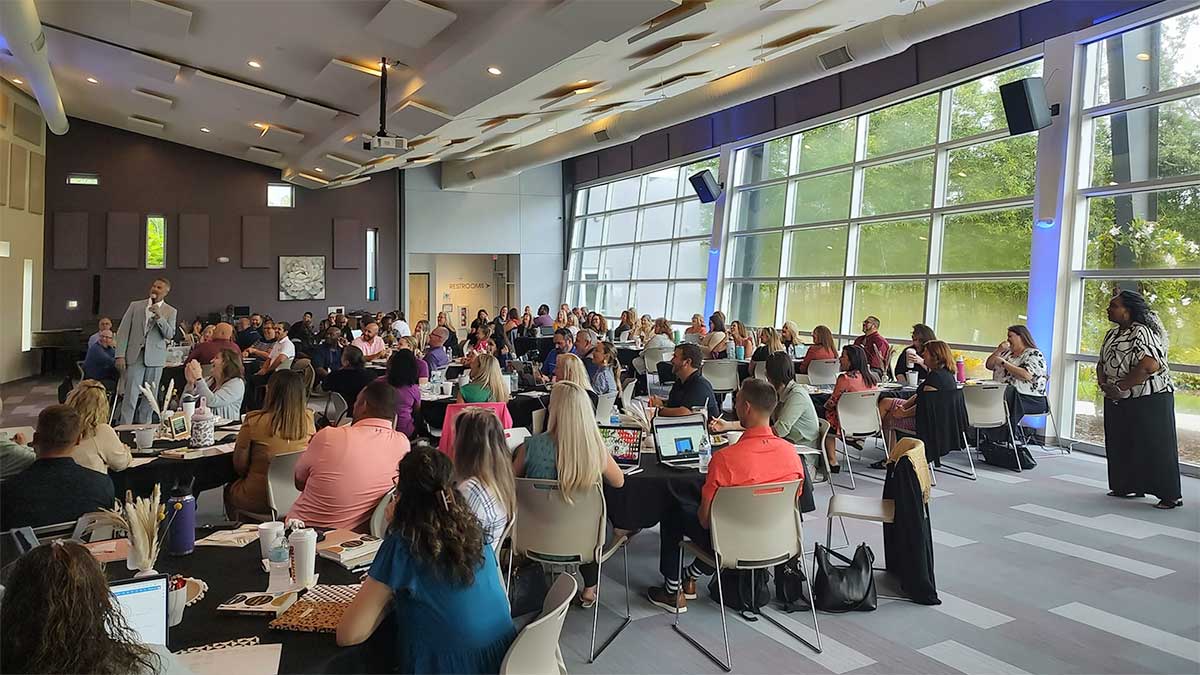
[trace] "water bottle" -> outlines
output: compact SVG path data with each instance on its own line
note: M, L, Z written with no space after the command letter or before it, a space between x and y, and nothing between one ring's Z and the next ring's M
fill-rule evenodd
M964 358L962 355L958 355L956 359L956 378L959 383L965 383L966 379L966 375Z
M736 355L737 360L745 360L745 345L737 345L735 349Z
M268 555L269 584L266 593L279 593L292 587L292 582L289 550L281 541L279 545L271 549Z
M174 556L182 556L191 554L194 550L196 514L196 501L186 484L174 488L167 502L167 512L171 520L168 533L167 550L168 554Z
M620 416L614 405L614 407L610 416L610 425L616 427L620 426Z
M707 474L711 457L711 442L706 438L701 441L699 449L699 472L702 474Z

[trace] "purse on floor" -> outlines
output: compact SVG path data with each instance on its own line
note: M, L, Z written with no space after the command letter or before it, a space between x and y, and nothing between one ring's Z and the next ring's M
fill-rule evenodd
M877 605L876 589L872 570L874 559L873 553L864 541L857 547L853 559L849 559L819 543L815 545L814 556L816 571L812 586L815 606L822 611L836 613L852 611L874 611Z

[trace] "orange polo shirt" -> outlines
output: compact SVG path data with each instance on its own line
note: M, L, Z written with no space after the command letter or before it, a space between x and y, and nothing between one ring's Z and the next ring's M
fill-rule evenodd
M713 454L705 483L702 490L702 504L710 504L718 488L775 483L803 479L803 465L794 445L775 435L768 425L745 430L738 442L718 451Z

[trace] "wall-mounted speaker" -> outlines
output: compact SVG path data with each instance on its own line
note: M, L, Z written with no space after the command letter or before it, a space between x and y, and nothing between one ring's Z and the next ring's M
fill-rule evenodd
M1044 84L1041 77L1031 77L1004 84L999 87L1008 128L1011 135L1023 134L1047 127L1051 124L1051 111L1046 101Z
M711 171L707 169L689 177L689 181L692 185L697 195L702 203L708 203L715 202L721 194L724 186L716 180Z

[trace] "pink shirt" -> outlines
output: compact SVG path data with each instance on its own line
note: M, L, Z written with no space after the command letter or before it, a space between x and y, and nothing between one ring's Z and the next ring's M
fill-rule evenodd
M381 337L376 336L370 341L364 341L361 336L352 341L351 345L356 347L361 350L366 358L370 359L384 351L387 346Z
M295 469L296 482L304 482L304 488L287 517L302 520L309 527L356 529L369 521L373 511L385 493L392 488L399 461L411 449L407 437L393 429L390 420L369 417L344 427L328 427L313 436Z

